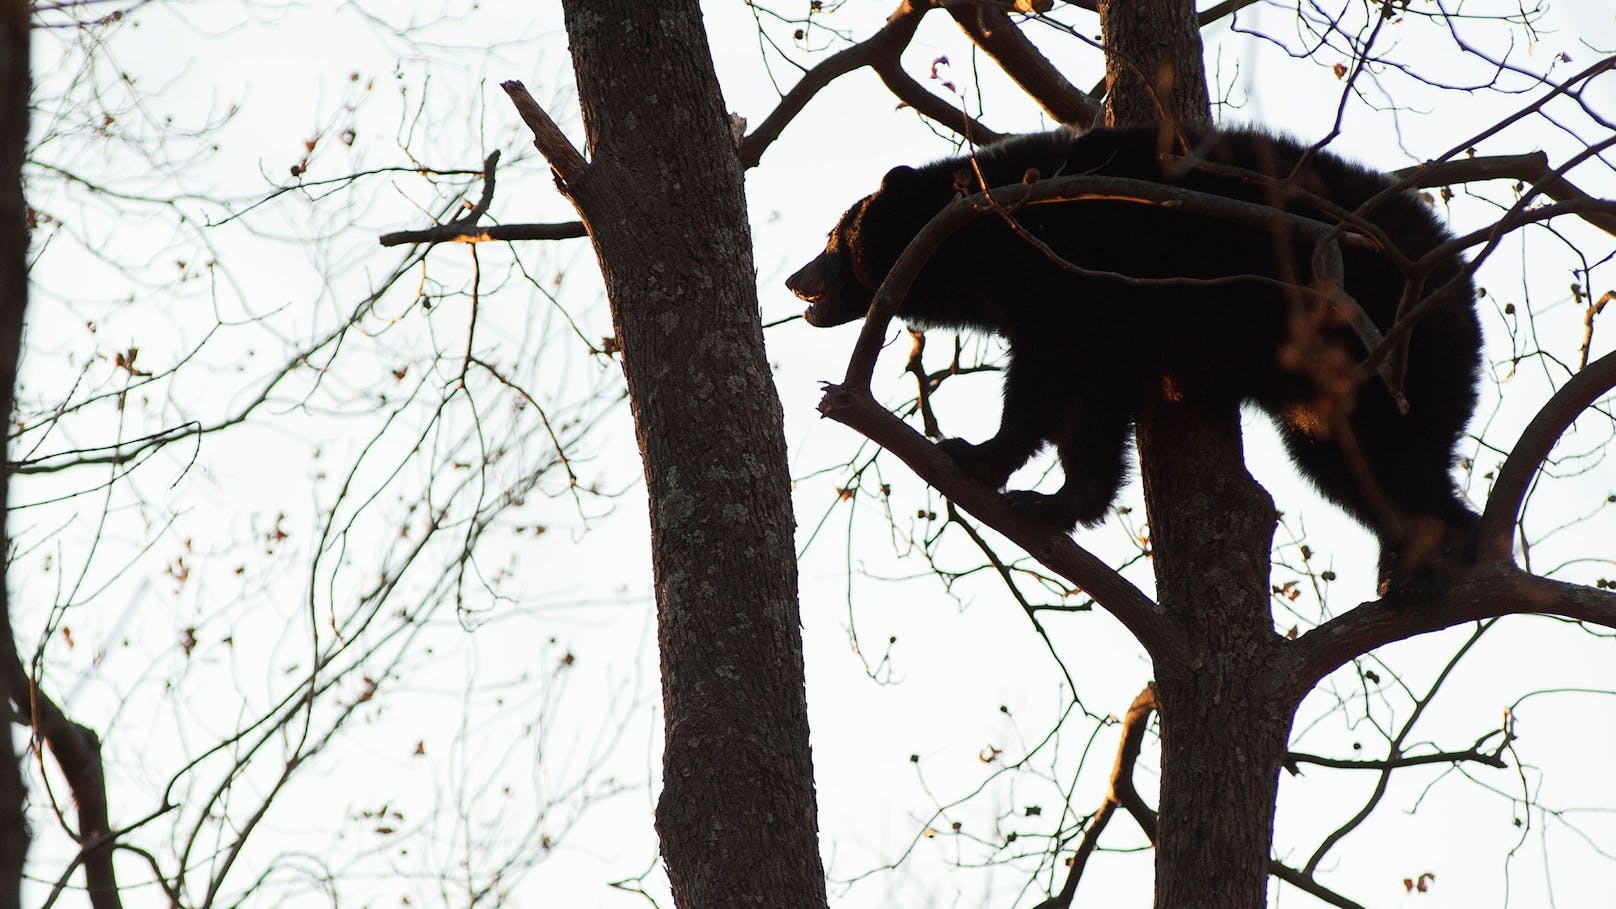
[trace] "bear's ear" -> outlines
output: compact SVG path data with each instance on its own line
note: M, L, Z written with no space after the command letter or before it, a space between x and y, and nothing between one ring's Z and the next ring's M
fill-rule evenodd
M880 185L880 192L902 192L907 189L920 185L924 182L919 171L912 167L906 166L899 166L891 169L883 178Z

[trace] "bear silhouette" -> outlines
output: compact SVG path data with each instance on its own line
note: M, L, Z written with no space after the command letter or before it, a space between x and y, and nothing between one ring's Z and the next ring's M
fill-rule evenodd
M1381 380L1344 381L1368 352L1340 306L1311 291L1313 242L1276 223L1255 226L1163 205L1111 198L1029 205L984 215L949 237L925 264L897 312L915 326L978 330L1002 336L1008 347L1000 429L983 443L946 439L941 446L971 476L998 489L1046 443L1056 446L1065 481L1056 493L1010 492L1012 506L1029 516L1064 529L1101 522L1125 481L1128 444L1144 395L1161 393L1254 403L1275 418L1293 461L1326 497L1375 531L1380 541L1382 589L1428 595L1432 564L1465 546L1475 519L1451 478L1456 444L1475 408L1481 341L1473 288L1457 255L1443 259L1423 277L1415 299L1441 291L1409 335L1402 407ZM898 256L921 229L962 191L1071 174L1131 178L1274 207L1331 226L1353 211L1375 230L1345 225L1351 236L1340 244L1343 288L1383 332L1393 324L1409 278L1384 247L1416 260L1450 238L1429 207L1409 191L1388 192L1389 178L1329 153L1255 130L1187 132L1166 157L1155 130L1095 129L1081 135L1063 131L1014 137L965 156L889 171L877 191L855 203L831 231L825 251L789 278L786 285L808 304L805 321L824 328L861 318Z

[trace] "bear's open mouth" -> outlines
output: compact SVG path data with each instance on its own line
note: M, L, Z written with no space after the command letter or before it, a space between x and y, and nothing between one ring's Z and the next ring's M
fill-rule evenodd
M809 304L803 314L803 318L809 325L820 328L834 327L843 324L862 318L866 311L849 312L844 310L834 312L824 299L804 298Z

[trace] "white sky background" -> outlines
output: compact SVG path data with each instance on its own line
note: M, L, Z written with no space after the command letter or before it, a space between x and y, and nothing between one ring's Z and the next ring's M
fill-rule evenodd
M650 817L660 734L644 509L627 410L618 406L582 445L581 478L624 492L614 505L535 497L523 511L550 532L488 542L490 570L508 565L513 600L479 603L468 634L447 609L427 631L435 655L414 658L341 743L320 757L255 836L256 861L291 850L371 877L375 905L465 903L428 876L465 858L484 869L520 840L547 796L562 804L536 826L559 843L533 871L506 880L511 905L633 906L641 898L603 886L653 865ZM80 596L63 596L62 568L81 563L97 502L31 509L11 518L16 534L72 524L17 560L23 602L67 602L76 646L52 645L54 691L107 741L115 824L142 816L181 759L285 688L283 670L307 655L307 568L318 508L331 506L333 482L375 431L356 415L399 362L425 345L458 355L466 251L436 250L428 274L447 294L430 334L418 318L353 344L360 367L319 387L315 413L286 404L278 419L210 439L192 467L188 448L134 476L150 508L121 507ZM1059 669L997 582L970 579L945 592L920 559L899 560L876 502L865 499L852 526L834 494L859 439L815 414L819 382L840 377L855 330L818 331L793 321L768 333L796 475L804 618L824 854L834 883L895 860L929 822L987 838L1048 833L1090 728L1075 719L1033 765L1059 768L1050 784L1019 776L936 822L930 809L970 793L991 769L977 755L992 746L1015 758L1050 728L1066 701ZM248 202L284 181L311 134L324 132L307 180L388 164L474 169L494 147L505 151L493 214L503 222L569 219L497 83L520 77L582 146L558 9L516 15L421 3L417 40L388 34L362 12L400 24L414 16L404 4L255 7L209 2L142 7L109 47L160 116L191 125L241 106L212 155L173 175L95 144L70 154L74 168L160 185L172 179ZM175 387L151 419L221 411L247 395L240 383L282 356L277 340L315 336L401 258L375 244L379 232L424 226L431 193L404 173L373 178L312 207L290 196L243 221L201 233L211 252L135 205L115 223L45 178L40 192L69 227L122 263L150 255L150 267L126 277L61 243L39 256L30 326L29 387L48 399L92 355L138 345L143 368L171 363L216 320L268 314L265 323L225 333L205 358L217 382ZM1436 769L1402 775L1381 810L1324 864L1323 879L1370 906L1504 905L1610 906L1616 866L1564 827L1535 814L1519 858L1503 862L1522 834L1501 792L1520 791L1514 771L1476 771L1481 786ZM954 150L861 71L823 91L748 177L764 322L801 310L780 281L820 248L825 230L892 165L936 158ZM1517 620L1494 632L1467 661L1417 738L1457 749L1496 725L1501 709L1533 688L1613 688L1608 647L1540 620ZM1614 848L1616 705L1607 697L1567 694L1531 699L1519 712L1522 761L1540 766L1543 804L1606 811L1576 822ZM554 309L488 250L478 349L501 364L534 363L533 386L559 407L617 381L616 366L587 358ZM1314 139L1328 129L1341 86L1326 69L1285 59L1266 43L1219 28L1209 32L1208 66L1233 106L1218 115ZM1335 149L1389 170L1432 155L1531 98L1397 90L1401 116L1352 106ZM836 906L1011 906L1026 868L944 873L979 852L947 836L923 840L900 870L831 886ZM1567 259L1547 236L1528 233L1481 271L1495 359L1508 359L1496 308L1532 305L1542 345L1573 354L1584 310L1569 301ZM1247 442L1254 471L1339 580L1329 593L1335 611L1370 596L1374 554L1368 536L1305 491L1256 416ZM1103 612L1043 617L1089 711L1120 714L1152 673L1135 644ZM1313 771L1283 781L1277 850L1294 861L1355 810L1373 779ZM737 3L709 4L709 29L728 106L757 125L777 100L749 12ZM523 244L522 265L549 285L591 340L612 331L586 241ZM1559 0L1518 60L1537 70L1563 50L1576 70L1616 47L1616 16L1598 4ZM1103 854L1090 866L1079 897L1118 907L1149 906L1149 852ZM948 430L979 440L997 421L997 378L952 381L938 405ZM1616 467L1607 461L1542 492L1532 516L1547 528L1616 491ZM1316 753L1381 755L1373 729L1326 715L1322 698L1298 724L1300 745ZM904 58L918 79L940 55L956 85L972 84L969 44L937 12ZM1450 631L1379 655L1418 691L1465 635ZM1048 125L982 61L987 123L1006 132ZM1545 148L1557 164L1572 146L1537 118L1480 146L1483 155ZM1102 729L1071 800L1080 815L1098 806L1116 742ZM397 526L361 526L349 543L355 570L333 582L344 595L362 588L365 559L391 544ZM900 521L928 502L924 488L896 461L881 464ZM1100 56L1067 40L1058 63L1079 86L1100 77ZM891 9L850 3L829 22L863 38ZM1129 553L1127 530L1116 518L1078 540L1119 560ZM566 787L582 779L586 792L627 791L593 806L569 830ZM905 399L901 341L877 369L889 401ZM1506 445L1528 413L1484 406L1491 439ZM87 481L49 477L21 482L17 499L33 502ZM1563 551L1598 554L1586 540L1616 540L1608 510ZM896 635L890 670L871 680L849 645L851 627L873 665ZM41 81L61 80L59 35L39 40ZM284 511L287 541L233 572ZM1595 196L1616 197L1616 178L1595 166L1574 174ZM1450 208L1457 228L1480 224L1493 209L1461 197ZM222 604L189 658L174 641ZM1118 848L1144 844L1120 817L1103 841ZM385 806L404 815L390 835L361 813ZM381 307L401 314L418 281L409 276ZM1405 896L1402 877L1436 873L1431 894ZM1601 255L1611 242L1570 223L1563 229ZM220 206L197 199L181 206L193 218L221 219ZM1257 21L1280 35L1289 12L1273 8ZM182 585L165 572L182 553L192 574ZM950 568L974 564L969 549L944 549ZM1572 568L1570 579L1609 575L1609 564ZM225 264L214 283L197 264L212 255ZM18 625L35 634L46 617L23 612ZM1510 383L1543 383L1525 362ZM1616 116L1616 90L1607 76L1604 113ZM36 856L62 855L60 839L36 846ZM358 134L351 150L334 140L350 124ZM1123 498L1143 521L1136 485ZM1279 905L1315 905L1291 890ZM1127 572L1149 590L1148 565ZM1376 716L1401 721L1406 701ZM782 89L795 74L774 61Z

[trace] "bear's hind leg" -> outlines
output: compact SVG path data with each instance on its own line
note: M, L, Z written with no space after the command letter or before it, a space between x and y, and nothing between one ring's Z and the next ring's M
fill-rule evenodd
M1282 433L1293 458L1323 494L1374 531L1380 544L1378 592L1390 602L1417 602L1438 595L1450 573L1472 557L1475 516L1459 496L1450 473L1457 430L1396 414L1389 403L1365 396L1351 418L1352 436L1350 443L1357 450L1356 461L1343 450L1343 438L1321 437L1289 417L1282 424Z

